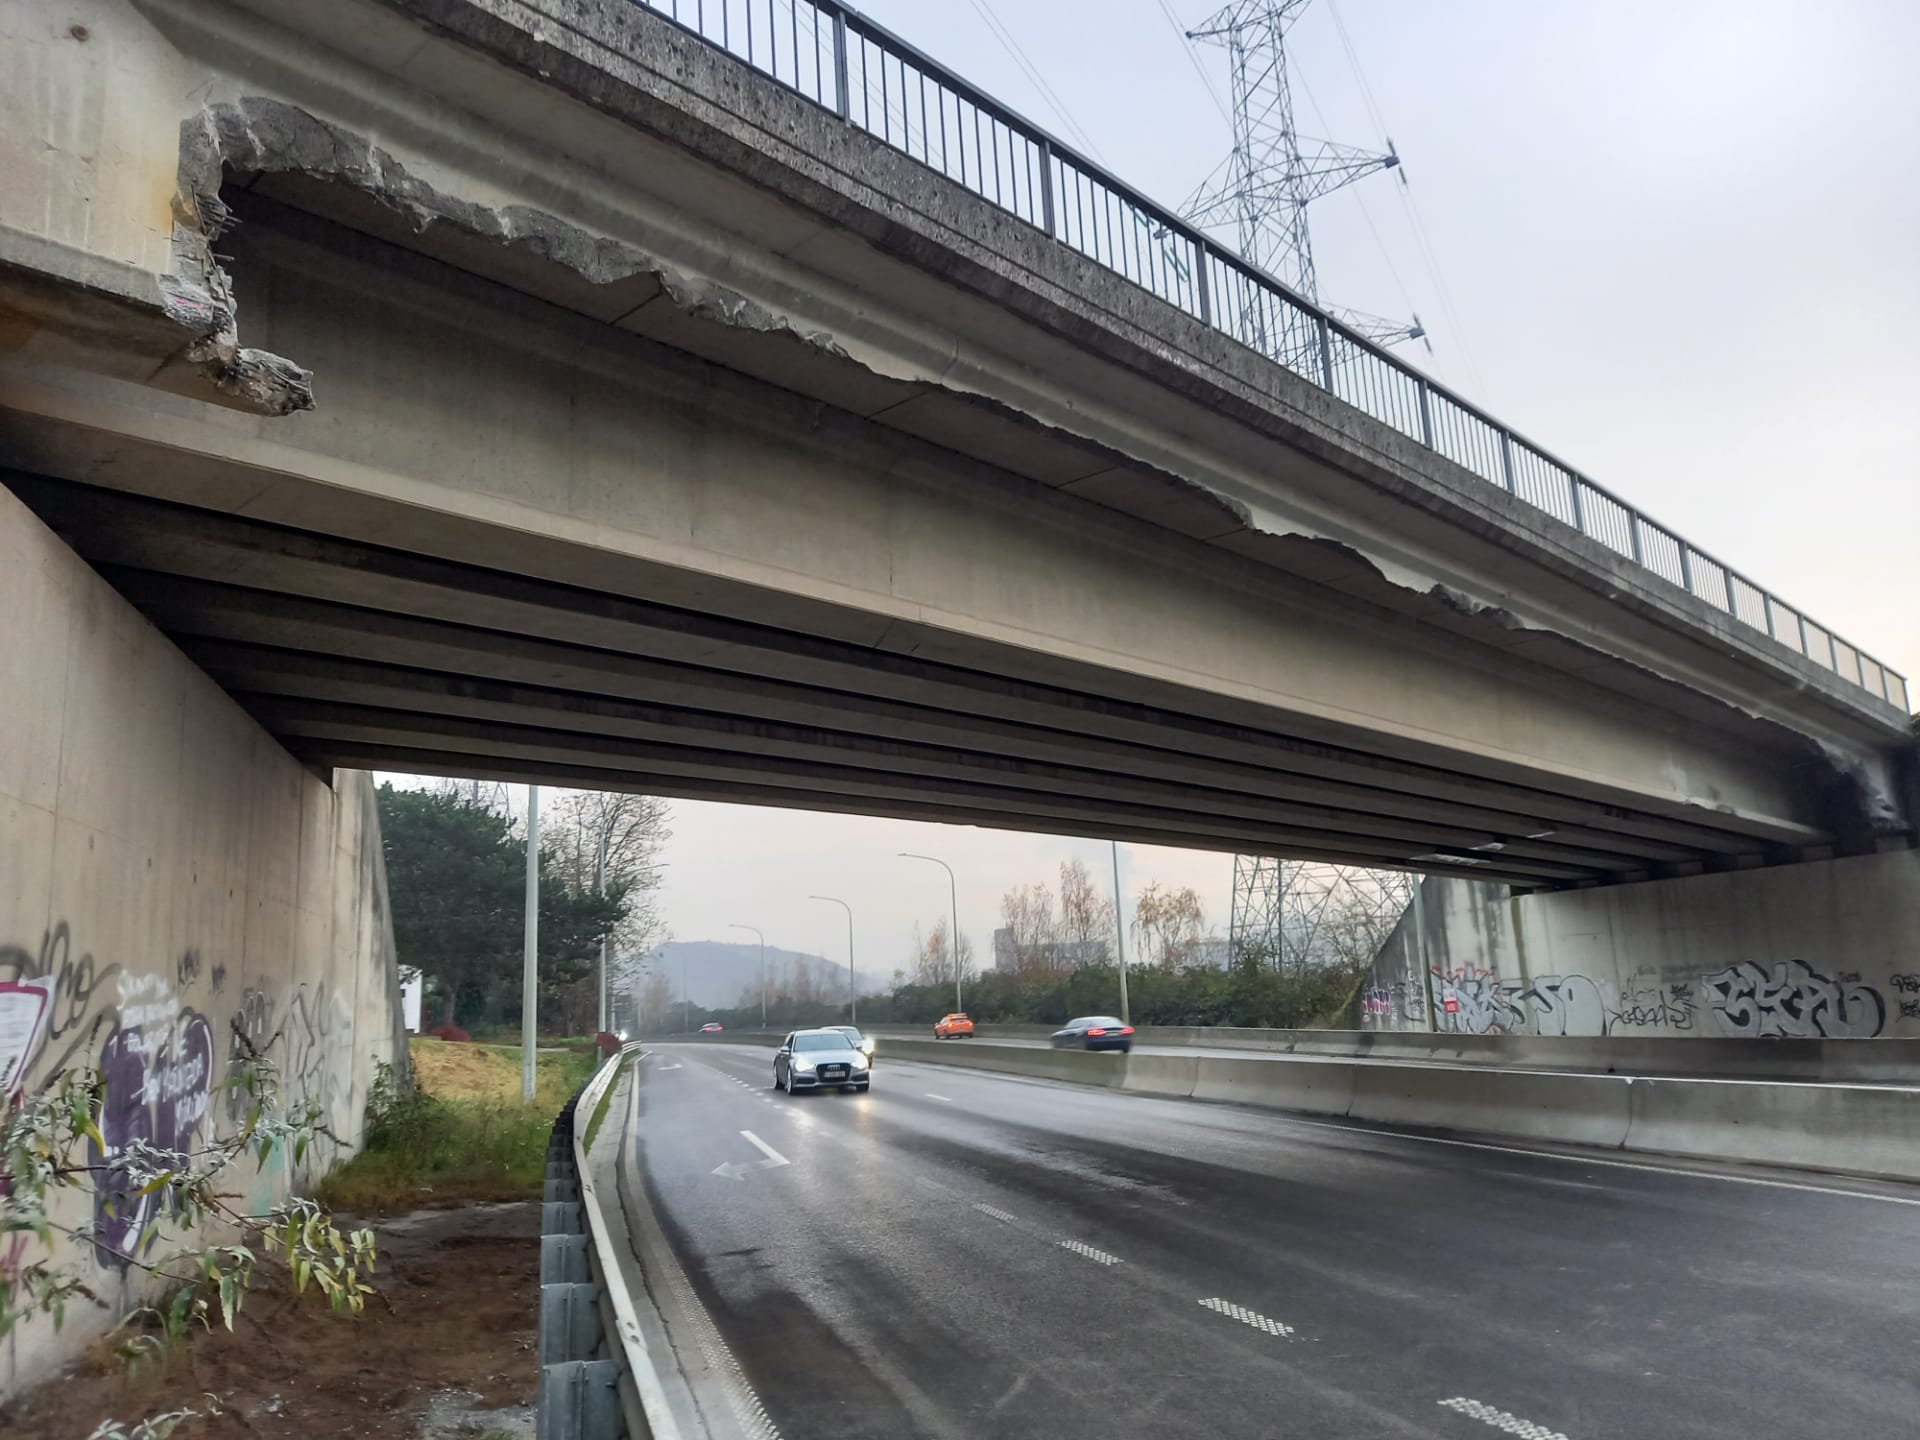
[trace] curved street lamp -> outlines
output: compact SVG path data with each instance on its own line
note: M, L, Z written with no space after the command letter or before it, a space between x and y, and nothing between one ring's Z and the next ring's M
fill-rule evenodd
M957 914L957 885L952 868L945 861L935 857L904 852L897 852L900 858L912 858L940 865L949 874L952 915L951 944L955 973L955 1013L963 1011L961 996L961 971Z
M762 1015L762 1029L765 1030L767 1022L767 978L764 935L755 926L733 923L727 928L738 928L755 934L759 941L760 953L760 996Z
M850 1008L849 1023L857 1026L857 985L855 981L853 915L850 905L845 901L836 897L810 894L809 899L837 904L846 911L848 928L848 959Z

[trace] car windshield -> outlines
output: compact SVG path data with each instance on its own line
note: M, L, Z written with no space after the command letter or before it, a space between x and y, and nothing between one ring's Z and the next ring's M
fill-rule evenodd
M796 1036L793 1046L795 1051L818 1051L843 1050L848 1048L847 1038L838 1032L807 1034Z
M1093 1016L1080 1018L1070 1021L1067 1027L1071 1029L1090 1028L1119 1028L1123 1022L1112 1016Z

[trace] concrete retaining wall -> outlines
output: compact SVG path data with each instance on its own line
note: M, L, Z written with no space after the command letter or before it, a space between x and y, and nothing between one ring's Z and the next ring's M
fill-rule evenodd
M324 780L301 767L101 579L0 487L0 983L52 989L50 1020L24 1053L0 1053L0 1070L17 1065L16 1087L36 1091L64 1068L98 1067L108 1086L102 1126L109 1160L134 1138L180 1149L225 1132L245 1114L242 1096L216 1088L249 1042L268 1047L291 1102L319 1104L342 1146L319 1142L296 1167L283 1155L258 1172L249 1161L230 1172L230 1188L248 1208L263 1208L312 1181L357 1144L375 1065L405 1054L398 1032L398 988L377 814L369 776L341 771ZM155 1202L122 1203L113 1213L87 1189L64 1191L52 1219L63 1226L99 1225L100 1248L61 1242L55 1259L71 1262L109 1308L70 1304L62 1330L39 1318L20 1325L0 1353L0 1391L30 1380L75 1357L145 1295L138 1271L108 1249L133 1250ZM39 1001L16 991L0 1000L19 1007Z
M1550 1037L1820 1042L1920 1035L1920 849L1514 897L1501 885L1429 878L1418 891L1419 926L1411 909L1381 953L1362 1004L1368 1029Z
M1920 1181L1920 1089L1762 1081L1673 1080L1505 1069L1481 1070L1334 1058L1179 1056L1044 1050L1018 1046L889 1038L886 1057L1125 1090L1132 1093L1221 1101L1380 1123L1558 1143Z

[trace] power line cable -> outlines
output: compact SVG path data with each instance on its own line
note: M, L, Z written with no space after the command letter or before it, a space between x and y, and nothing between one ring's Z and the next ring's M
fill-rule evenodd
M976 12L1063 125L1082 147L1104 166L1108 166L1108 162L1090 136L1051 87L987 0L968 0Z
M1167 0L1156 0L1158 7L1179 40L1192 67L1222 118L1231 126L1232 120L1229 108L1208 74L1200 58L1197 48L1178 19Z

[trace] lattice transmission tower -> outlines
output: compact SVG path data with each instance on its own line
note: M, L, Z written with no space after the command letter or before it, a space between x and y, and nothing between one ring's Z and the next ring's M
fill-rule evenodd
M1248 855L1236 855L1229 942L1236 957L1250 949L1274 967L1291 973L1343 961L1370 961L1412 901L1418 877L1408 873Z
M1240 253L1316 305L1321 303L1307 211L1313 201L1371 174L1401 165L1390 138L1383 153L1300 135L1295 121L1286 47L1286 32L1313 0L1234 0L1186 34L1190 40L1221 46L1228 52L1231 73L1233 145L1226 162L1182 207L1187 219L1206 228L1231 229ZM1245 306L1236 315L1243 342L1297 368L1300 358L1286 352L1296 343L1262 306ZM1377 345L1426 338L1417 315L1406 323L1335 306L1321 306Z

